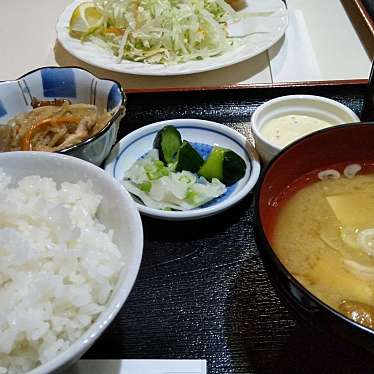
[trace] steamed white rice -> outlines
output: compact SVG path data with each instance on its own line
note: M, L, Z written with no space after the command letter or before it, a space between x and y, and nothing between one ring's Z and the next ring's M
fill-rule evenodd
M101 201L101 196L95 193L90 182L63 183L58 187L52 179L38 176L29 176L21 180L15 188L10 186L11 179L0 168L0 373L22 373L50 360L59 353L67 349L93 322L104 308L117 280L123 261L119 250L112 240L112 232L107 230L96 218L97 209Z

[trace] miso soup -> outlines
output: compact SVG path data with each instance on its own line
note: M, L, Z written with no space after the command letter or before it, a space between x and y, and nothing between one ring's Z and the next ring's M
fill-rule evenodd
M302 285L322 301L356 321L374 329L374 173L366 174L367 170L359 171L358 175L347 173L352 167L346 168L345 176L342 172L344 165L339 173L337 169L319 173L321 180L310 175L305 176L305 186L290 194L279 199L280 209L274 224L271 243L280 260ZM354 170L358 171L360 167L354 166ZM295 187L287 190L294 191ZM300 179L296 184L300 186Z

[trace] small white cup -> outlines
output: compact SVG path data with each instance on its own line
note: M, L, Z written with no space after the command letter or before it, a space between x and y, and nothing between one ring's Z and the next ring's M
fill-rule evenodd
M276 98L266 102L257 108L251 117L252 131L255 141L256 149L264 163L268 163L275 155L279 153L282 148L273 144L267 139L263 135L261 131L261 127L272 119L288 115L304 115L321 119L331 124L332 126L347 123L352 123L360 121L359 117L350 109L344 105L333 100L319 96L309 95L290 95Z

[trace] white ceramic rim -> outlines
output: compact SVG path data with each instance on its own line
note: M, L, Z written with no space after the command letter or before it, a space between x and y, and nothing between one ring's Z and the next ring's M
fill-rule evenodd
M192 210L184 211L164 211L144 206L143 204L136 203L140 212L148 216L160 219L177 221L178 220L189 220L207 217L216 214L225 210L237 203L247 195L255 185L260 175L260 163L257 154L252 147L246 137L229 127L219 123L211 121L198 119L170 119L150 124L140 128L132 132L128 135L120 140L119 147L124 143L131 143L138 138L142 137L149 132L156 130L172 122L178 124L187 124L192 127L205 127L209 129L213 129L227 136L237 142L246 152L251 165L251 170L247 184L239 191L231 195L221 203L204 208L196 208ZM113 176L113 163L116 157L110 154L105 164L105 170Z
M348 107L332 99L326 98L321 96L313 95L286 95L269 100L259 106L253 113L250 121L252 130L255 136L257 137L264 143L278 151L285 149L277 146L272 143L261 134L260 128L257 127L258 122L257 119L260 114L263 110L276 103L287 101L291 99L297 99L309 101L318 101L326 103L339 108L348 114L352 118L352 122L359 122L360 120L358 116Z
M166 66L157 64L146 64L132 61L126 62L116 63L110 55L102 61L102 57L99 52L99 58L95 58L95 56L85 50L85 46L76 44L77 40L70 37L67 28L72 13L78 4L88 0L75 0L72 4L68 5L59 17L56 27L57 39L61 44L65 50L80 60L94 66L112 71L123 73L140 75L161 76L186 75L209 71L233 65L256 56L267 50L275 44L283 37L288 25L288 16L287 9L283 1L279 0L273 0L284 13L281 28L274 35L271 40L260 47L255 48L250 54L249 51L239 51L246 48L246 44L227 52L221 56L217 56L205 59L204 62L200 61L190 61L182 64ZM263 0L251 0L260 2Z
M134 242L139 243L139 247L133 258L131 267L126 274L126 281L119 285L117 292L109 304L107 304L105 310L100 314L98 318L86 331L82 336L78 339L65 351L59 354L53 359L43 364L28 372L30 374L43 374L48 373L66 365L77 356L76 355L90 347L112 321L122 307L131 291L137 277L140 267L143 249L143 235L142 222L138 211L135 207L128 210L131 220L134 221L134 227L140 227L134 231ZM102 169L88 162L75 157L56 153L40 152L33 151L28 153L27 157L33 157L33 155L47 159L53 158L63 160L70 163L72 167L76 167L89 169L110 184L126 200L133 204L133 200L129 193L115 180L111 177ZM20 151L12 152L0 153L0 161L3 156L9 157L10 154L26 156L25 152Z

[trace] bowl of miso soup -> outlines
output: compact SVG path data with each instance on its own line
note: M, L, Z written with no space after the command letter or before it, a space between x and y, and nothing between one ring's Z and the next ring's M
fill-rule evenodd
M301 318L313 325L337 334L374 352L374 123L355 123L327 128L307 136L285 148L271 161L260 180L256 197L256 242L274 286L280 294Z

